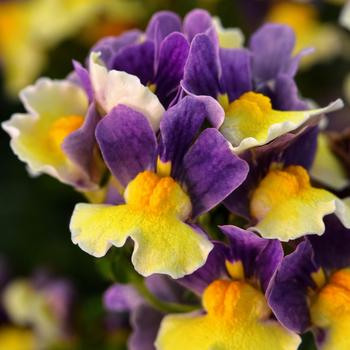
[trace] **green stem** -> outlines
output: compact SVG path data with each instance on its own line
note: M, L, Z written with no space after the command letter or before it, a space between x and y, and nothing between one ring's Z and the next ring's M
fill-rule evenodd
M191 312L198 309L198 307L191 305L186 305L170 302L166 302L159 299L151 293L145 285L144 280L138 277L132 277L131 280L134 286L138 291L145 299L151 306L160 311L166 313L182 313Z

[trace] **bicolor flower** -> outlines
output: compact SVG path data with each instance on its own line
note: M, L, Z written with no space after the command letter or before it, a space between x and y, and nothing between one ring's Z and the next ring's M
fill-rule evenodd
M213 38L206 34L198 34L192 42L188 60L186 64L182 86L188 94L197 96L211 106L220 104L218 118L224 118L220 131L232 144L235 152L240 153L250 148L263 145L288 132L295 130L317 115L333 111L342 107L342 103L339 99L325 108L310 110L297 98L297 92L293 78L298 66L299 56L291 58L291 51L294 45L294 34L288 27L270 25L264 27L254 34L250 43L251 52L245 49L220 49ZM275 106L280 108L284 110L277 110Z
M11 341L12 338L11 334L20 336L24 343L23 348L27 349L36 349L36 347L31 347L25 344L35 344L39 347L47 347L60 340L67 339L70 334L70 319L74 292L70 283L62 279L53 279L43 275L38 275L30 280L24 279L17 279L9 282L3 292L2 299L3 305L8 318L14 326L9 326L8 331L0 330L0 345L2 345L1 341ZM25 327L30 327L30 331L26 331ZM14 338L12 341L16 344Z
M132 331L128 339L128 348L135 350L155 350L154 344L161 321L165 315L165 311L160 311L153 306L130 284L120 284L116 283L109 287L103 296L104 306L109 313L120 317L128 312L130 326ZM145 279L145 285L149 292L161 303L165 302L168 305L184 302L184 294L189 292L166 276L153 275Z
M2 127L11 136L11 148L20 159L27 164L30 172L35 175L45 173L54 177L81 190L95 189L99 181L101 167L99 157L95 145L94 130L99 118L94 104L89 106L87 96L81 87L67 80L52 80L43 78L38 80L35 85L27 87L21 92L20 97L28 113L14 114L11 119L3 123Z
M347 201L341 200L329 191L313 186L308 171L312 163L316 149L318 132L317 127L309 128L298 134L288 134L270 144L250 152L244 156L250 166L250 171L246 180L239 189L225 200L225 204L232 212L246 217L252 225L251 230L258 232L265 238L276 238L282 241L286 241L310 234L322 235L325 229L323 219L326 215L335 213L346 227L350 227L350 210Z
M279 321L291 330L301 333L311 329L314 333L318 348L324 350L331 350L336 349L345 350L350 348L350 340L346 335L350 330L350 312L349 308L350 294L350 233L335 216L331 215L325 219L326 230L323 236L309 236L306 241L299 244L295 252L285 257L272 280L267 294L270 305Z
M70 226L73 242L79 245L83 250L96 257L104 256L111 246L122 247L129 236L134 241L135 245L132 261L136 270L145 276L155 273L162 273L177 278L194 271L204 264L212 246L207 237L193 224L198 216L208 211L218 204L242 183L248 171L246 163L233 154L229 144L215 128L208 128L196 137L208 113L204 105L194 97L187 97L179 103L165 112L160 124L160 138L158 142L155 134L146 116L124 105L119 105L100 121L96 131L96 136L105 161L111 172L121 185L122 204L116 205L101 205L79 204L75 207Z
M158 350L175 350L179 349L198 350L220 349L225 350L245 349L249 350L262 349L290 350L297 349L300 343L300 339L298 335L288 330L275 321L264 294L272 276L283 256L283 251L281 245L278 241L267 240L257 237L254 233L232 226L224 226L220 228L229 240L229 247L217 242L204 266L193 274L185 277L179 281L202 297L203 311L167 316L163 319L155 345Z

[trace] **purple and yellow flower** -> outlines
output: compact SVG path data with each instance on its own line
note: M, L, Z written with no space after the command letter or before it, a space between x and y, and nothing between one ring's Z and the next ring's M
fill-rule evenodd
M200 349L204 350L218 348L228 350L241 348L249 350L258 349L297 349L301 341L298 335L289 331L273 319L273 315L264 294L272 276L283 256L281 244L277 241L259 238L254 233L232 226L224 226L220 228L227 237L229 242L229 248L218 242L210 254L206 264L192 275L187 276L180 280L182 284L191 289L202 298L203 311L167 316L163 319L155 345L158 350L171 350L184 349L195 350ZM190 337L184 337L187 333Z
M73 242L79 245L83 250L96 257L103 257L111 246L122 247L129 236L134 241L135 245L132 261L136 270L145 276L155 273L162 273L177 278L194 271L204 264L213 246L205 235L195 224L195 219L218 204L242 183L248 171L246 163L233 154L229 144L215 128L208 128L196 137L204 121L208 116L208 111L202 103L193 97L186 97L179 103L165 112L160 124L160 134L158 140L146 116L124 105L119 105L100 121L96 130L96 136L105 161L111 172L120 184L120 201L114 205L77 204L70 223Z
M7 284L2 294L2 304L5 310L10 323L0 327L0 349L17 349L34 350L38 348L45 348L60 341L67 340L71 334L70 321L74 291L70 283L63 279L52 279L46 275L42 274L30 279L15 279Z
M250 171L243 185L225 200L225 204L232 212L246 217L252 225L251 230L258 232L265 238L276 238L282 241L288 241L309 234L323 235L325 229L323 219L326 215L335 213L346 227L350 227L350 210L348 201L340 199L330 192L324 189L315 187L312 183L308 171L313 161L316 148L318 131L317 127L310 127L298 134L287 134L274 142L247 153L245 157L250 167Z
M307 105L299 99L293 78L298 67L298 63L303 53L292 58L292 52L295 41L294 33L289 27L270 24L264 26L253 35L250 42L249 49L231 49L219 48L215 37L205 34L199 34L193 39L185 69L182 87L188 94L198 96L212 108L216 106L218 113L218 119L223 120L220 131L231 143L235 152L240 153L248 149L266 144L284 134L297 129L315 116L341 108L343 103L339 100L335 101L325 108L307 110Z
M328 350L338 349L343 350L350 348L350 340L346 335L350 329L350 312L349 308L350 294L350 233L335 216L331 215L325 218L326 230L323 236L310 236L303 242L299 244L295 252L285 257L273 278L269 288L268 295L269 304L280 322L293 331L302 333L311 329L314 333L319 349Z
M18 158L27 164L30 172L35 175L46 173L80 190L92 190L97 188L101 171L101 166L94 139L94 131L99 118L94 104L89 105L88 98L83 89L78 85L67 80L53 80L42 78L37 81L35 85L30 86L21 91L20 97L28 113L14 114L11 119L3 123L2 127L11 136L11 148Z

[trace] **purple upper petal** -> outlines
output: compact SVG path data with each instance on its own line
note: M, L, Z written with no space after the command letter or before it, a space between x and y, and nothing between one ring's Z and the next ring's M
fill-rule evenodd
M115 311L120 312L131 311L137 307L145 302L141 295L137 291L132 285L116 283L109 287L106 291L103 296L103 300L104 306L108 311Z
M170 11L160 11L153 15L147 27L146 31L146 35L147 39L151 40L154 42L156 50L156 58L158 55L161 43L165 38L167 36L171 33L176 32L181 32L181 20L179 16L175 13Z
M229 101L233 101L238 98L244 93L253 90L252 83L251 60L251 55L248 50L240 49L220 49L219 53L220 55L221 71L220 84L221 88L221 92L228 94Z
M290 73L291 56L295 45L295 35L292 29L288 26L276 24L266 24L256 31L251 38L249 46L253 54L253 73L254 77L257 82L264 82L275 78L282 73Z
M220 242L214 242L214 247L210 253L204 265L193 273L177 280L178 283L191 290L201 296L203 292L209 284L218 279L227 278L227 273L225 263L229 256L227 246Z
M194 97L187 96L177 104L166 111L161 121L160 126L162 140L160 150L160 157L163 162L171 161L172 165L172 173L174 177L178 177L184 155L194 141L207 115L207 112L204 104Z
M80 63L74 60L73 61L74 70L79 80L81 86L85 91L88 97L90 103L92 102L94 98L93 89L88 70L83 67Z
M204 33L212 27L213 23L211 15L206 11L202 9L194 9L187 14L184 19L183 26L183 31L188 38L191 43L196 34Z
M163 40L160 47L156 76L154 82L156 85L156 93L163 105L168 106L176 95L179 88L180 82L183 77L185 64L189 53L189 44L185 37L180 33L172 33Z
M314 250L315 258L318 264L327 270L336 270L350 266L350 230L345 228L335 215L327 215L324 219L326 229L324 234L321 236L312 235L307 238L310 242Z
M294 79L289 76L285 74L280 74L276 79L273 88L265 94L271 98L273 107L274 109L279 110L291 111L292 110L305 110L309 109L307 103L300 98L298 89Z
M311 245L307 240L298 245L297 249L291 254L285 257L273 277L267 292L269 305L277 318L284 326L293 331L300 333L305 332L310 325L310 316L308 308L308 292L309 288L316 288L315 284L311 277L312 273L317 271L318 267L315 263L313 257L313 253Z
M208 95L217 98L220 91L219 82L220 69L218 48L213 43L213 42L209 36L205 34L198 34L192 42L188 59L185 68L184 77L182 85L187 92L197 95Z
M191 198L193 209L193 218L208 211L218 204L240 185L246 178L248 171L248 164L233 153L228 142L220 133L217 129L209 128L202 132L194 144L185 155L183 163L183 177L187 191Z
M173 280L167 276L158 274L154 274L146 278L145 281L146 285L150 292L160 299L167 302L177 302L181 301L181 299L184 289L180 286Z
M220 227L223 233L227 236L230 243L230 251L228 260L232 262L241 261L244 268L245 277L249 279L254 276L258 279L263 290L266 290L272 276L283 257L283 250L280 242L276 240L267 240L259 237L252 232L230 225Z
M131 45L119 51L118 55L115 55L112 63L112 69L126 72L130 74L136 75L141 81L143 85L147 85L148 83L153 82L155 74L155 50L154 43L148 40L142 43Z
M101 120L96 129L96 137L100 147L104 160L114 176L118 179L124 187L139 173L145 170L154 168L156 155L156 139L153 131L146 117L130 108L124 105L119 105Z
M100 116L98 115L94 102L89 108L83 124L80 128L68 135L64 140L62 144L62 148L66 155L88 175L92 181L98 181L99 175L95 166L95 148L96 144L95 135L95 130L97 125L100 120Z
M113 64L115 55L119 52L119 50L125 47L134 43L139 39L142 34L140 30L131 30L120 35L116 37L106 37L97 42L92 48L89 52L102 52L100 57L105 64L108 69L112 69Z

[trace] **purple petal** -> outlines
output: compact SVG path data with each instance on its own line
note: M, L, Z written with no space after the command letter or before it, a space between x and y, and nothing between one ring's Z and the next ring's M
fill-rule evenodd
M137 307L145 302L141 295L137 291L132 285L126 284L120 284L116 283L107 289L103 296L103 303L105 308L109 311L115 311L120 312L131 311Z
M106 37L97 42L92 48L89 52L102 52L100 57L105 64L108 69L112 69L112 65L114 60L115 55L119 52L120 49L129 45L136 43L142 34L140 30L131 30L120 35L116 37Z
M248 50L240 49L220 49L220 59L222 71L220 80L221 92L224 94L228 94L229 101L233 101L240 97L244 93L253 90L252 83L251 60L251 55Z
M96 137L100 147L104 160L114 176L118 179L124 187L139 173L145 170L154 168L156 153L156 139L153 131L146 117L130 108L124 105L119 105L101 120L96 129Z
M90 103L92 103L92 102L94 98L93 94L93 90L88 70L83 67L80 63L74 60L73 59L73 64L74 70L79 80L81 86L85 91L88 97Z
M204 33L212 27L213 23L211 15L206 11L202 9L194 9L187 14L184 19L183 26L183 31L188 38L191 43L196 34Z
M162 141L160 149L160 157L163 162L171 161L172 165L172 172L174 177L178 176L184 156L193 142L199 131L207 115L206 106L196 98L191 96L187 96L177 104L166 111L161 121L160 126Z
M314 235L307 237L313 247L316 261L324 268L328 270L336 270L349 267L350 265L350 230L345 228L335 215L329 215L324 218L326 228L325 233L321 236L316 236Z
M151 40L154 42L156 50L156 58L158 55L161 43L165 38L167 36L171 33L176 32L181 32L181 20L179 16L175 13L170 11L160 11L153 15L147 27L146 31L146 35L147 39Z
M266 94L271 98L273 107L274 109L279 110L291 111L292 110L307 110L309 105L300 98L298 89L294 79L287 75L281 74L276 78L274 86L271 92Z
M208 285L212 283L213 281L227 277L227 274L225 264L226 259L228 259L228 249L223 243L219 242L214 242L214 248L210 253L205 264L203 266L193 273L177 280L178 283L191 290L199 295L201 295Z
M241 261L243 265L246 278L257 277L263 290L266 290L272 276L283 257L283 250L280 242L276 240L267 240L259 237L252 232L230 225L220 227L223 233L227 236L230 243L230 251L229 260L232 262L237 261Z
M250 45L249 46L253 53L253 71L254 77L257 82L262 82L274 79L280 74L289 72L291 57L295 44L295 35L292 29L288 26L276 24L266 24L254 33L250 41Z
M128 350L155 350L154 344L160 325L161 321L164 315L152 308L146 305L141 305L133 311L131 315L131 323L133 331L128 341Z
M212 128L203 131L195 143L189 150L185 156L183 164L184 176L183 178L188 192L191 198L193 209L193 218L208 211L218 204L240 185L246 178L248 171L248 166L246 162L242 160L232 152L229 144L219 131Z
M68 135L64 140L62 144L62 149L72 162L73 162L83 170L93 181L97 181L100 174L98 173L95 162L95 149L96 145L95 134L95 130L97 125L100 120L100 116L98 115L94 102L89 108L83 124L80 128Z
M163 105L168 106L175 97L179 88L180 82L183 77L185 64L189 53L189 45L184 36L180 33L172 33L163 40L160 47L159 57L156 76L154 81L156 85L156 93Z
M285 257L276 272L272 279L267 292L269 305L277 318L284 326L293 331L300 333L305 332L310 325L310 316L308 308L308 292L309 288L315 288L315 284L310 275L318 269L313 260L313 255L312 248L309 242L305 241L298 245L297 249L291 254Z
M216 99L220 91L219 86L219 76L220 72L218 48L213 43L209 36L205 34L198 34L192 42L188 59L185 68L183 83L182 82L183 88L188 92L197 95L208 95L213 97Z
M148 40L142 43L138 44L131 45L119 51L119 52L114 58L112 64L112 69L123 71L135 75L140 78L143 85L147 85L148 83L153 82L155 73L154 67L155 59L155 50L154 43Z

